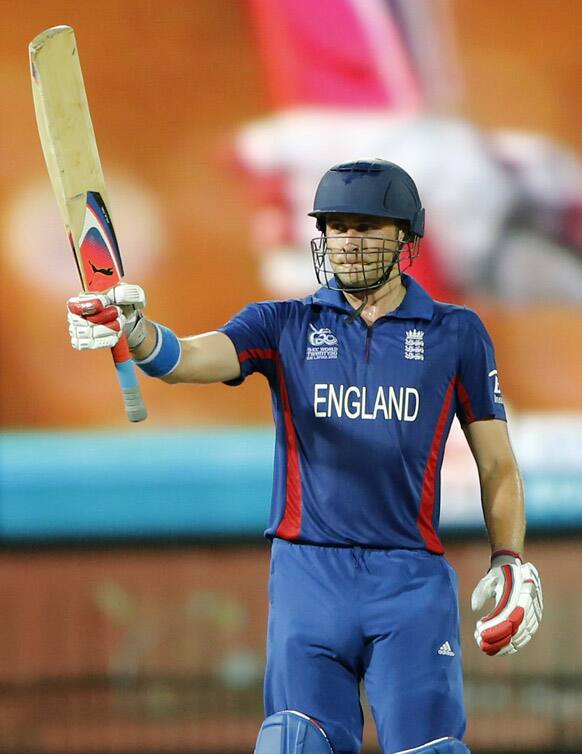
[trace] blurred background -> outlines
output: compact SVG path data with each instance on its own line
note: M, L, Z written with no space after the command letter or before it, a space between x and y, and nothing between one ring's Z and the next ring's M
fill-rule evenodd
M9 754L241 754L251 751L260 724L269 546L262 538L269 503L273 444L269 391L259 376L234 391L221 386L171 386L141 379L150 417L137 427L126 424L108 354L73 353L66 333L64 301L79 290L76 274L44 167L34 120L26 46L39 31L62 22L74 26L128 281L139 282L148 291L148 313L183 336L217 328L249 301L304 295L315 288L307 242L316 230L306 215L319 176L335 162L374 156L396 161L413 174L427 209L427 234L413 272L435 297L475 307L495 340L502 386L509 406L511 436L525 480L529 522L528 556L542 571L546 605L544 623L533 643L515 657L491 660L474 646L468 596L489 562L474 465L456 422L449 441L443 474L443 531L448 557L460 574L469 744L474 752L582 752L582 552L582 196L579 32L582 3L574 0L330 0L103 0L99 5L47 0L24 4L1 0L0 219L2 334L0 473L0 751ZM378 752L372 724L367 725L365 752Z

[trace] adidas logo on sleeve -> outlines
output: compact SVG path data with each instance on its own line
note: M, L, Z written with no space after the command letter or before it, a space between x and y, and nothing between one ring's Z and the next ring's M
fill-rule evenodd
M447 641L441 645L438 650L438 654L453 657L455 656L455 652L453 651L451 646L449 642Z

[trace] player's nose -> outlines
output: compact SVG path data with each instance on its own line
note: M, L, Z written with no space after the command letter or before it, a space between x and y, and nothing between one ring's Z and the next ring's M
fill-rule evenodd
M344 238L343 247L344 254L346 255L347 261L355 261L360 253L361 249L361 239L355 237L355 232L350 229Z

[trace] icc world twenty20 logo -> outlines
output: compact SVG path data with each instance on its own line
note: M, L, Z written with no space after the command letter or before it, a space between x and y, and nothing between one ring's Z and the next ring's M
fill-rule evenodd
M310 328L311 332L308 333L308 344L306 354L306 360L332 359L336 359L338 354L338 341L336 337L329 328L317 328L311 323Z
M336 337L329 328L322 328L318 329L313 326L313 324L309 324L312 331L309 335L309 341L312 346L332 346L337 345L338 342Z

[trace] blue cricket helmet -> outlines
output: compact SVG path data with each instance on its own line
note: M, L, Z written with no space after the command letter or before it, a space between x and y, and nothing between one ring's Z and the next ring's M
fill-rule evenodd
M424 235L424 212L416 185L410 175L396 164L379 159L352 162L335 165L325 173L319 184L315 195L313 211L308 214L316 218L318 230L325 232L326 216L335 213L361 214L407 221L409 233L418 238Z

